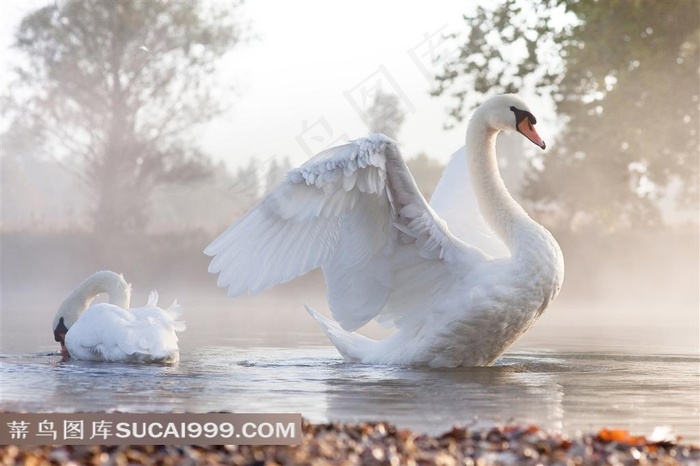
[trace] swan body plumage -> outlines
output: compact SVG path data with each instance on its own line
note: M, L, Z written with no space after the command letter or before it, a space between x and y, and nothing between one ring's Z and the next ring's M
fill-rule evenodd
M145 306L136 308L129 308L131 292L131 287L120 274L109 271L102 271L93 274L80 284L62 304L55 316L53 324L54 334L57 341L61 342L62 350L75 359L82 360L121 362L152 362L171 363L179 360L179 353L177 332L185 331L185 322L177 320L182 312L176 301L166 309L158 307L158 292L152 291ZM101 293L108 293L110 302L91 305L94 298Z
M321 267L327 284L327 297L333 320L308 308L347 362L444 367L490 365L533 324L559 292L565 267L560 249L550 232L533 220L509 194L498 172L494 142L499 131L516 130L544 149L544 143L534 129L536 121L523 100L513 94L490 98L476 110L467 128L465 160L452 159L445 172L461 166L463 173L446 173L440 183L434 208L422 197L394 141L379 134L328 149L287 174L287 180L261 200L253 209L216 239L204 251L213 258L208 271L219 274L218 285L227 288L230 296L257 292ZM373 319L396 330L384 340L373 340L354 332ZM467 199L455 198L468 183L476 212L468 212ZM460 221L459 216L482 216L475 221ZM454 220L455 232L449 227Z

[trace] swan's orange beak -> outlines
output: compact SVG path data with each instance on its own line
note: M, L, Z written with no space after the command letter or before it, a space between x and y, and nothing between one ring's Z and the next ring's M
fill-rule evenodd
M536 131L534 126L528 118L523 118L517 125L518 131L531 141L542 149L546 149L546 144L541 138Z

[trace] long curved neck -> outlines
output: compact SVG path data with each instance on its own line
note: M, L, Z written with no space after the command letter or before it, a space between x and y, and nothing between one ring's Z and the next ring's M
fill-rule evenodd
M96 297L103 293L107 293L109 297L109 302L123 308L129 308L131 293L130 285L125 282L122 276L110 271L101 271L92 275L85 280L63 301L56 314L54 325L55 328L60 318L64 318L65 325L69 328L89 306Z
M496 156L496 138L499 131L492 128L476 113L468 125L466 140L469 167L475 192L481 213L486 221L498 236L507 246L512 253L516 252L523 237L522 232L530 229L531 224L537 225L527 214L521 206L512 198L505 185L499 171Z

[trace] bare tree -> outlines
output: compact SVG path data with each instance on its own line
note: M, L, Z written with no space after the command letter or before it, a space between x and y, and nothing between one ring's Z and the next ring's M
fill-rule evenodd
M372 105L367 109L368 127L371 132L384 134L392 139L396 140L399 130L405 119L405 112L401 109L399 98L394 94L382 92L380 88L376 93Z
M87 187L93 196L93 228L100 233L142 231L148 223L150 196L156 186L200 178L208 172L210 163L194 141L193 130L225 110L228 95L215 87L213 77L222 56L240 42L242 28L237 24L237 4L125 0L115 1L87 0L83 1L58 1L26 15L15 35L15 47L25 54L25 60L16 70L17 78L11 86L3 111L13 124L31 134L35 145L39 144Z

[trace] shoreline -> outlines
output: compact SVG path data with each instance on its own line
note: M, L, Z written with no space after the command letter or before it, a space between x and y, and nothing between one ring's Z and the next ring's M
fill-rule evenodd
M7 466L18 464L37 465L99 464L138 465L161 464L171 465L190 464L279 465L306 464L331 465L393 465L404 464L425 465L442 464L505 465L538 464L587 465L622 464L700 465L700 446L683 443L680 439L667 437L655 439L632 435L623 430L602 429L596 433L581 434L571 438L559 433L545 431L534 425L508 425L482 429L456 427L440 435L419 434L408 429L400 429L387 422L347 423L313 423L303 420L303 443L292 446L252 446L242 445L198 446L194 445L98 446L0 446L0 465Z

